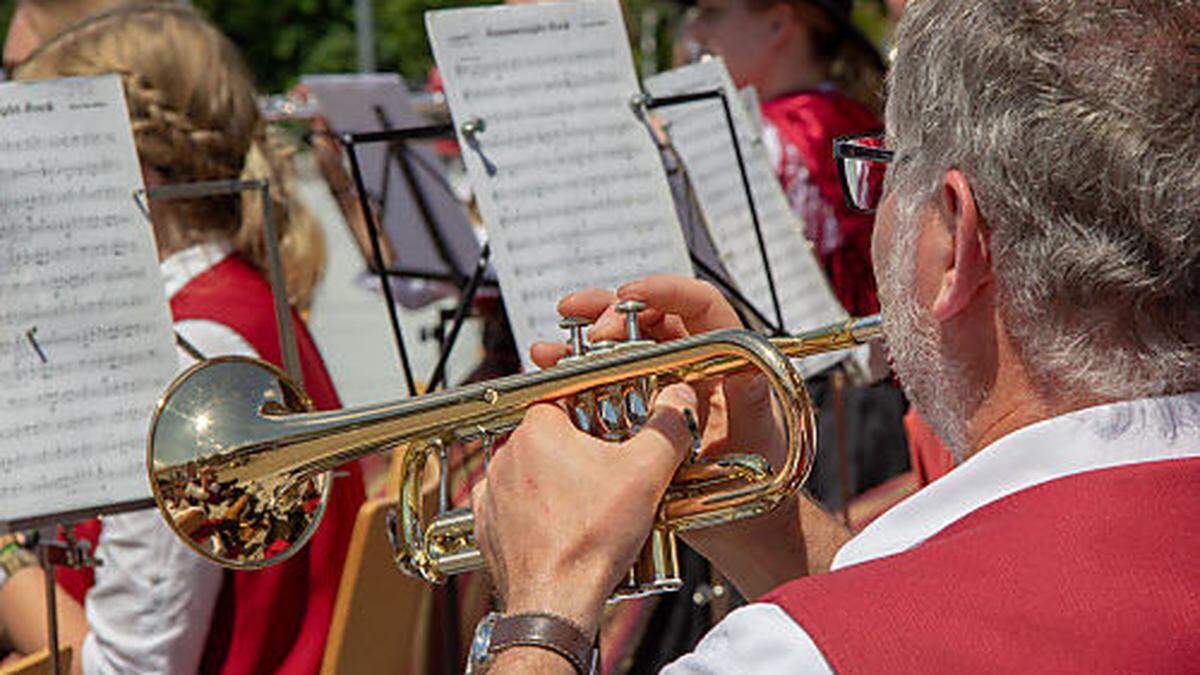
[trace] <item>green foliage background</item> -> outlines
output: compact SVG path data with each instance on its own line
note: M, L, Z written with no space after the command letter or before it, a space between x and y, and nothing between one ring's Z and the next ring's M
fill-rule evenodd
M356 67L353 0L192 0L194 4L216 22L242 50L263 91L281 93L305 73L352 72ZM376 53L378 70L400 72L413 86L423 83L432 62L424 27L423 13L431 9L486 4L486 0L375 0ZM667 67L670 61L670 41L683 7L673 0L625 0L635 61L653 69ZM873 38L881 40L886 29L882 0L856 0L855 20ZM8 23L17 0L0 0L0 27L6 35ZM642 41L642 30L653 30L656 41ZM655 53L642 55L642 44L655 44Z

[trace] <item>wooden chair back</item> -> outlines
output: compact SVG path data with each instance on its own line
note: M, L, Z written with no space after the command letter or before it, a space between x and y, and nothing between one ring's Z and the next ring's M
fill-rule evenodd
M35 653L21 658L13 662L0 666L0 675L52 675L53 671L50 658L50 651L46 648ZM60 673L65 674L70 672L72 650L70 646L61 646L59 650L59 663Z
M394 502L383 498L364 502L357 517L335 605L322 666L322 674L404 674L425 672L433 587L396 570L386 532L387 512Z

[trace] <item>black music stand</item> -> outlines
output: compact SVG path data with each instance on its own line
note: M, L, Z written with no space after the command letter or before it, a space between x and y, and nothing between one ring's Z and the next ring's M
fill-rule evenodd
M431 167L418 163L407 143L414 140L438 138L452 138L454 130L451 125L440 124L391 129L380 131L341 134L338 138L347 151L352 175L371 244L373 264L370 270L379 277L389 312L389 317L410 396L430 392L445 384L445 370L449 357L478 289L485 283L495 285L495 280L488 279L489 271L490 247L485 244L478 246L473 269L465 270L458 267L461 263L454 251L462 249L450 245L443 230L435 220L415 177L418 171L432 171ZM386 142L388 151L386 166L396 164L409 189L425 233L437 253L437 260L448 267L449 272L408 267L389 268L382 257L381 227L371 203L357 146ZM451 321L451 326L440 346L438 360L423 392L418 392L399 320L391 278L433 279L452 283L460 289L460 298Z
M87 541L75 541L71 533L70 525L102 515L112 515L155 507L154 499L138 499L103 506L0 522L0 532L32 531L26 545L35 550L45 577L44 593L47 610L47 633L51 671L60 673L55 567L83 568L101 566L102 562L93 556ZM146 200L176 200L240 194L246 191L260 192L268 261L268 277L272 291L285 369L294 380L303 386L303 378L287 299L276 228L271 207L270 186L267 180L219 180L182 184L162 185L135 191L131 198L148 220L151 214ZM193 346L176 333L176 338L181 347L198 359L204 358ZM60 532L65 541L57 541Z
M774 323L740 292L720 263L694 198L694 193L682 161L669 145L662 149L675 167L668 167L668 171L682 172L686 213L695 217L685 218L683 222L691 259L699 274L715 283L741 307L776 335L783 335L787 332L757 208L729 103L724 91L716 89L707 91L670 96L656 97L643 93L632 101L636 108L652 109L690 104L716 99L721 102L726 124L730 137L760 256L767 279L775 318Z

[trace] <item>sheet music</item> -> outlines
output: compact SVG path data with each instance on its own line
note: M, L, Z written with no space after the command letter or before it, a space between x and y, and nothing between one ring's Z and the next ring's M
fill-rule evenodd
M848 316L831 290L794 213L789 206L768 159L762 141L721 59L714 58L650 77L645 82L646 91L657 97L722 89L726 94L754 198L786 329L794 333L844 319ZM711 100L657 108L653 112L664 122L672 143L687 167L699 203L721 259L743 294L770 320L776 319L767 276L720 99ZM813 374L844 358L843 353L805 359L800 365L805 375Z
M583 0L573 2L439 11L426 14L428 31L463 149L463 155L493 247L493 255L511 324L524 360L533 340L562 340L555 303L566 293L590 286L609 287L652 273L692 274L689 259L656 146L629 102L640 90L617 0ZM470 138L461 135L463 123L482 119L486 130Z
M0 231L4 260L0 273L0 437L0 522L84 510L150 497L144 466L147 424L156 401L173 374L177 359L151 228L132 198L143 185L119 77L106 77L0 84Z

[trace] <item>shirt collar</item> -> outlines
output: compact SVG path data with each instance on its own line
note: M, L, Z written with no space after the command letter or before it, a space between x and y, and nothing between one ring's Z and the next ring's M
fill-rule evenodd
M160 263L160 271L163 277L166 296L170 299L189 282L225 259L232 251L232 244L227 240L217 240L193 245L170 255Z
M1024 427L992 443L958 467L885 513L840 549L833 563L835 569L898 553L920 543L979 508L1024 489L1073 474L1127 464L1200 456L1200 391L1174 396L1127 401L1084 409Z

